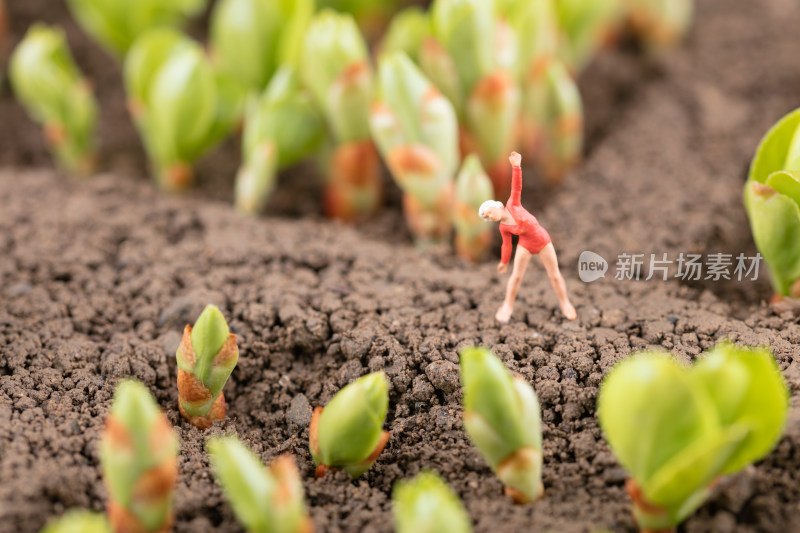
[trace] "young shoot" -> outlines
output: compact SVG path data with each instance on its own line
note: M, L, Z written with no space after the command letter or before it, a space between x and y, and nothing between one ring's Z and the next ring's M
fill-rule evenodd
M108 416L99 449L99 453L108 497L107 513L112 529L116 532L170 532L173 522L173 492L177 477L177 457L179 449L178 439L167 418L145 386L133 380L127 380L119 384Z
M457 119L451 104L401 51L381 57L379 68L379 94L377 103L373 107L371 121L372 132L380 151L396 182L403 191L403 208L407 223L418 245L425 245L446 240L452 228L453 183L459 160Z
M32 118L43 126L45 137L59 165L68 171L83 175L91 174L94 166L94 138L97 115L97 105L89 84L78 69L69 50L63 30L35 23L12 53L9 70L11 84L17 98Z
M516 35L504 18L500 17L495 0L434 0L431 9L432 37L425 40L420 55L420 62L424 71L451 101L459 117L462 151L478 153L493 182L496 197L505 198L509 195L510 185L506 164L506 155L517 147L517 124L521 102L520 90L517 81L520 54Z
M176 191L185 189L193 183L193 162L231 131L239 115L243 94L237 83L215 72L200 45L177 31L169 28L160 28L146 33L137 40L126 57L124 74L129 107L148 154L157 183L165 190Z
M493 228L482 219L479 215L480 206L486 201L494 198L494 194L492 182L481 166L479 158L475 154L471 154L465 159L456 181L453 219L456 231L455 246L458 256L469 261L478 262L485 258L491 244Z
M223 315L216 306L207 305L193 326L185 326L182 339L176 354L178 373L179 410L184 418L199 429L206 429L216 420L224 420L226 413L226 406L224 394L222 390L237 363L239 354L235 334L231 333Z
M522 377L514 377L500 360L487 349L474 347L463 350L460 354L464 414L463 423L467 433L495 473L506 486L506 493L519 504L538 500L543 494L542 475L542 446L541 415L538 399L532 387Z
M416 63L419 63L421 50L425 40L431 36L431 25L429 13L417 6L413 6L398 12L393 18L379 46L380 55L396 52L403 52Z
M800 298L800 109L796 109L781 119L762 139L750 167L749 177L744 190L744 201L756 245L770 269L772 284L777 297Z
M398 481L395 485L392 493L394 521L396 533L471 533L472 529L471 521L463 505L451 488L435 472L425 471L408 481Z
M605 437L615 455L631 476L626 488L633 501L634 515L642 530L672 531L704 502L718 478L737 472L768 454L781 436L788 412L788 390L771 352L762 348L750 349L723 343L706 353L694 366L687 368L667 353L643 352L618 363L602 382L598 400L598 417Z
M555 57L541 61L527 72L524 94L524 107L522 123L525 131L528 135L527 148L536 154L536 158L544 176L551 185L559 185L567 173L580 162L583 144L583 111L582 100L577 84L561 61Z
M210 48L213 61L218 70L228 78L233 80L246 90L260 94L267 86L274 73L283 65L296 65L300 47L314 9L314 0L221 0L215 5L210 24Z
M319 7L332 9L339 12L351 14L358 24L360 29L371 43L376 41L378 37L385 34L385 28L396 13L402 8L418 0L318 0Z
M57 519L49 521L47 525L42 529L40 533L113 533L105 516L97 513L80 510L71 510L61 517Z
M206 445L215 476L232 507L237 518L249 533L312 533L313 527L306 510L303 488L294 458L288 454L277 458L267 469L254 453L234 436L210 438Z
M560 48L561 58L572 73L580 73L601 48L606 45L617 30L624 12L622 3L626 0L553 0L559 26L565 37L564 41Z
M388 385L384 372L377 372L362 377L342 388L324 408L318 407L314 410L309 431L309 448L316 465L316 477L323 477L328 469L343 469L354 479L366 472L374 463L388 442L390 435L383 427L388 407Z
M256 214L262 211L273 188L278 170L294 164L316 151L324 140L324 126L317 112L305 91L301 89L296 75L290 67L282 67L275 75L261 98L252 98L247 105L242 145L242 165L237 173L235 189L236 208L244 214Z
M379 154L370 136L369 121L370 106L374 96L374 74L370 65L367 45L352 16L324 9L312 19L302 51L301 75L323 115L330 131L331 145L325 154L322 166L326 174L324 197L325 211L329 216L347 221L355 221L368 217L376 212L384 198Z
M205 7L207 0L141 0L131 1L109 0L67 0L70 11L85 32L116 57L122 59L138 37L149 30L158 27L181 27L186 19L201 12Z

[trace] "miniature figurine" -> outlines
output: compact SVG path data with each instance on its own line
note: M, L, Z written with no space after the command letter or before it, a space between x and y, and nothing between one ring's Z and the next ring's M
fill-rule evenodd
M558 300L562 312L567 319L574 320L577 316L575 309L569 300L565 283L558 266L557 256L548 232L538 223L537 219L521 205L522 172L521 167L521 155L513 151L509 157L512 166L512 179L511 194L505 206L497 200L489 200L480 205L479 214L484 220L500 222L499 228L502 236L501 260L497 267L498 272L502 274L507 271L512 252L512 235L519 235L519 241L513 269L508 282L504 301L495 315L497 320L502 323L507 323L512 315L514 303L523 277L532 255L539 255Z

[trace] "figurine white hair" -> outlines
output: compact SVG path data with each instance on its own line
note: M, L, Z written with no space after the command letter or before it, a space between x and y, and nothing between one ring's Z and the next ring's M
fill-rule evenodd
M487 217L487 211L494 208L502 209L505 205L501 202L496 200L487 200L481 204L478 215L485 220L489 220Z

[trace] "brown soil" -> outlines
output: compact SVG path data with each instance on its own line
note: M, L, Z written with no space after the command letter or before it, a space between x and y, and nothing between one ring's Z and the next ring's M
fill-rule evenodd
M301 218L244 219L222 202L237 155L233 141L202 162L200 191L183 198L160 195L145 178L141 154L120 102L119 71L70 24L67 31L82 65L95 80L105 113L102 126L104 165L114 172L80 184L40 167L49 164L38 131L5 93L0 105L0 247L0 532L33 532L69 507L102 508L105 497L97 456L98 437L116 381L130 375L145 383L169 414L181 437L180 479L176 495L176 531L241 531L209 470L202 443L209 434L236 433L266 461L288 450L299 460L313 519L319 532L391 531L390 492L394 482L430 467L441 473L463 499L480 532L635 530L623 489L625 475L601 438L594 409L598 386L606 370L633 350L666 347L688 361L721 339L771 345L790 385L793 408L785 437L764 461L720 485L713 498L680 528L686 532L800 532L800 349L800 320L795 312L761 302L771 294L765 271L756 283L615 282L612 276L587 286L576 277L577 255L588 248L612 260L618 253L755 253L740 198L747 163L760 136L777 118L800 103L797 26L800 6L789 0L708 0L699 3L698 24L684 47L656 64L626 51L603 54L581 81L587 100L590 140L586 164L556 194L546 190L528 173L525 198L552 235L580 317L574 324L563 321L539 264L528 274L511 324L500 328L492 317L505 288L492 263L471 268L440 249L422 253L410 247L395 201L371 227L359 230L320 220L314 199L319 190L310 172L288 174L272 212ZM486 345L535 386L543 408L546 498L530 506L512 505L461 427L457 352L473 343ZM392 383L387 428L393 436L373 469L353 483L340 473L315 481L306 439L311 412L352 379L373 370L385 370ZM177 412L175 352L182 328L209 302L220 305L239 339L242 357L226 388L230 417L204 433L181 420ZM13 38L18 38L34 15L64 21L63 5L48 0L10 2ZM301 202L289 200L308 189Z

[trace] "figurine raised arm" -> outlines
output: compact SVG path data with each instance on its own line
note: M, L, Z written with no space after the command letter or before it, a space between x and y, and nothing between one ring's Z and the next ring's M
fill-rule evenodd
M508 281L505 298L495 316L500 323L507 323L512 315L514 303L523 277L532 255L539 255L558 300L562 312L567 319L574 320L577 315L574 307L569 300L564 280L559 269L556 253L549 234L538 222L534 216L521 206L522 173L520 153L512 152L509 158L512 168L512 183L510 196L506 204L493 200L489 200L480 205L479 214L483 219L498 222L502 238L501 260L497 267L498 272L503 273L507 271L512 252L512 235L518 235L519 239L512 273Z

